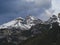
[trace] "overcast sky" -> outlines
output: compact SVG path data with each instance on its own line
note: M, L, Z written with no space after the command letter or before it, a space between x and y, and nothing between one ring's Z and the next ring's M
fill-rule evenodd
M60 0L53 0L52 3L52 9L56 11L53 13L57 15L59 12L60 14Z
M51 11L51 7L55 9L52 10L56 9L53 7L55 6L51 6L53 5L51 4L56 5L55 7L58 5L59 8L59 5L57 4L56 3L60 1L58 0L57 1L57 2L53 0L54 1L48 0L0 0L0 24L2 24L9 21L14 19L20 16L21 17L25 17L30 14L44 20L45 18L45 20L49 18L47 17L51 16L46 14L47 11L49 15L48 9L50 11ZM54 4L53 3L50 2L54 2Z

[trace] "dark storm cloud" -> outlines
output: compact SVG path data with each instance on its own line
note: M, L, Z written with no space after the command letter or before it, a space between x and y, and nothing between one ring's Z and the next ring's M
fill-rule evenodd
M0 13L4 13L13 12L17 11L16 12L20 11L20 12L24 11L28 11L27 12L31 10L36 8L39 9L45 8L48 9L49 8L51 4L48 2L50 1L46 2L48 1L42 2L44 4L39 5L41 4L37 4L37 5L33 2L27 2L23 0L24 1L20 0L0 0ZM37 1L38 1L39 0L37 0ZM35 10L34 9L34 11L35 11Z
M0 24L1 22L5 23L3 22L8 22L8 21L20 16L23 17L24 17L29 14L36 16L38 16L46 10L50 8L51 7L51 3L50 0L0 0L0 19L1 17L0 22L1 20ZM44 8L44 9L43 10L43 8ZM3 20L3 21L2 22L2 20Z

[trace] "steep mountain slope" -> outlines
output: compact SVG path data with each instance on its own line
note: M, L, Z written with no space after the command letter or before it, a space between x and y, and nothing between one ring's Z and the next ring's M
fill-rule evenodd
M0 40L2 44L7 43L5 42L9 43L18 44L25 40L26 40L31 37L35 36L34 32L35 33L34 31L36 31L31 28L38 24L41 24L43 22L41 20L36 18L32 16L28 16L28 17L25 18L27 19L24 19L20 17L16 19L4 24L0 26ZM28 20L28 18L29 18L29 19ZM37 31L37 33L38 33L38 32Z
M0 29L8 28L9 29L13 28L13 27L18 29L19 27L21 30L25 30L23 29L27 30L31 28L31 26L33 26L39 23L43 23L42 22L41 20L36 18L37 17L31 16L27 16L26 19L24 19L20 17L16 19L9 22L2 25L0 25Z
M37 34L37 36L35 32L35 36L31 38L29 38L29 39L24 41L20 44L18 45L60 45L60 27L58 23L57 22L53 22L55 23L52 23L52 28L50 28L50 24L45 25L47 24L38 24L38 25L33 27L32 30L37 29L35 30L40 30L40 33ZM40 27L41 27L41 28L40 29ZM34 33L34 32L33 31L33 33Z
M37 17L32 16L28 16L24 19L20 17L8 23L1 25L2 26L0 30L0 43L1 41L0 45L6 45L4 44L9 45L56 45L58 42L60 45L59 41L60 43L60 28L59 24L56 20L56 18L55 18L50 19L53 21L49 21L48 19L47 23L43 23L41 20L36 18ZM3 27L7 26L6 27L6 28Z

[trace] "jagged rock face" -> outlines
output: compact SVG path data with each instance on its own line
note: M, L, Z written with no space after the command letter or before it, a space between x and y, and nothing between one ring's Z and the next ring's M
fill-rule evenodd
M6 40L9 42L15 43L13 42L19 43L23 41L24 40L29 39L27 38L32 37L36 35L37 34L42 34L43 29L45 29L45 27L48 28L48 26L46 27L45 25L41 24L37 24L33 26L29 29L27 30L22 30L18 29L20 30L14 29L10 30L6 29L7 30L1 30L3 31L2 35L3 34L2 36L6 36L2 38L8 38ZM4 40L3 39L3 41L4 41Z
M1 30L3 32L2 34L3 34L1 37L3 37L3 38L0 38L0 39L3 39L1 40L2 43L3 41L7 40L8 43L9 43L11 42L15 44L18 44L21 43L22 41L29 39L30 37L33 37L36 36L36 35L41 34L42 35L42 34L46 34L49 30L51 25L50 24L41 24L41 23L39 23L33 26L31 26L31 28L29 28L28 30L25 30L25 28L27 29L28 26L30 26L30 25L27 25L27 23L23 23L21 22L21 24L24 24L23 26L25 25L25 28L22 31L21 28L20 29L18 28L17 30L16 27L14 27L13 28L9 30L9 29ZM53 23L53 26L55 26L55 23ZM17 25L15 24L15 25ZM4 40L2 41L2 40ZM23 21L24 22L24 21ZM57 25L57 24L56 24ZM20 25L19 26L20 26ZM54 27L55 28L55 27Z
M37 17L31 16L27 16L26 19L24 19L20 17L16 19L4 24L0 26L0 29L7 28L12 29L10 28L14 28L12 27L19 29L20 28L22 30L27 30L31 28L33 26L39 23L43 23L42 22L41 20L36 18Z
M48 19L45 23L46 23L50 24L54 22L58 22L57 17L58 16L54 15Z
M26 23L29 25L35 25L39 23L43 23L41 22L43 21L33 16L27 16L26 19Z
M34 27L37 25L39 29L39 26L37 24L41 23L42 21L40 19L38 19L32 16L26 17L26 19L21 18L20 16L19 18L16 19L11 21L12 21L4 24L0 27L0 33L1 33L1 35L0 36L1 38L0 39L3 39L1 41L5 41L6 40L9 43L9 42L12 42L12 43L21 43L24 40L28 39L30 37L36 33L37 34L39 32L37 28ZM35 30L38 32L35 32ZM1 36L1 35L3 35ZM5 38L7 38L5 39ZM29 18L29 19L28 18ZM33 27L33 28L32 28Z

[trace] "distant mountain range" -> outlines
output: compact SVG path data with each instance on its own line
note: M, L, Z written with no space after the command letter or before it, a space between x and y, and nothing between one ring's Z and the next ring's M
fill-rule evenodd
M9 28L7 29L12 29L13 27L18 29L19 27L21 30L25 30L23 29L27 30L31 28L33 26L39 23L40 23L44 24L43 23L47 24L55 22L58 22L58 18L54 15L51 17L46 21L45 22L40 19L37 18L33 16L26 16L26 18L25 19L21 17L19 17L7 23L5 23L2 25L0 25L0 29Z
M17 45L18 44L25 40L29 39L31 37L36 37L34 36L39 35L45 33L44 35L49 32L47 31L50 30L53 28L55 31L56 26L58 30L59 26L58 24L59 24L57 17L54 15L48 19L47 21L43 21L33 16L27 16L24 20L24 18L19 17L9 22L2 25L0 25L0 40L2 44L7 43L5 42L9 43L13 43Z
M0 25L0 29L2 29L6 28L10 29L14 27L16 28L20 28L21 30L25 30L23 29L27 30L31 28L31 26L33 26L39 23L43 23L41 22L43 21L33 16L28 16L24 19L20 17L18 17L18 18L11 21L2 25Z

